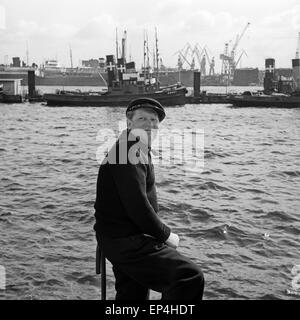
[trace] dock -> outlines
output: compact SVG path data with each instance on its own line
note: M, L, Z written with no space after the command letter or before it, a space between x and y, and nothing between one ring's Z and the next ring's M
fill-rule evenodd
M200 88L201 77L201 73L195 70L194 75L194 82L193 93L190 95L185 97L186 104L226 104L230 103L229 101L230 95L228 94L212 93L208 93L205 91L201 91Z
M226 94L210 93L206 93L206 91L203 91L199 94L201 95L196 96L194 95L186 96L186 104L230 104L230 95Z

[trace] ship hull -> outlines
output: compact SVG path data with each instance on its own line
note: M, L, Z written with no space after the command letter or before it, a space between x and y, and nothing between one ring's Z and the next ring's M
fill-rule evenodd
M185 93L186 93L185 89L173 92L165 93L155 93L133 94L128 94L112 95L108 94L102 95L72 94L45 94L44 99L49 106L93 106L100 107L121 106L125 106L129 104L129 102L137 98L146 97L155 99L161 103L165 106L185 105Z
M60 87L68 86L80 86L97 87L106 86L106 82L98 75L84 76L74 75L70 76L70 75L65 76L61 75L62 76L44 77L39 76L35 75L35 86L62 86ZM24 86L28 86L28 76L27 72L12 73L6 72L0 72L0 78L7 79L22 79L20 83ZM105 79L107 74L100 74Z
M234 96L229 99L230 103L237 107L261 107L284 108L300 108L300 97L298 96L259 96L255 97L251 96Z

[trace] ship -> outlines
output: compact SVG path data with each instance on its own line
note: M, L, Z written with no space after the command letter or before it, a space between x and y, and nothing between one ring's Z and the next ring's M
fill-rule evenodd
M14 57L12 66L0 66L0 78L11 79L21 79L21 86L28 86L28 71L35 71L35 84L38 86L55 86L60 87L75 86L102 87L107 85L106 73L103 66L92 67L84 66L73 68L74 67L68 68L61 67L56 59L46 60L44 64L39 67L33 63L33 66L21 65L18 57Z
M47 86L66 87L70 86L77 87L103 87L107 86L107 74L105 70L105 65L101 61L96 65L91 66L88 62L78 67L71 67L69 68L61 67L56 59L45 60L45 63L39 67L17 66L0 66L0 78L11 79L21 79L21 86L28 86L28 71L30 70L35 72L35 82L36 86ZM157 74L159 81L162 86L168 86L180 81L185 87L193 87L193 75L196 70L173 70L159 70ZM228 86L228 82L225 76L217 74L213 75L201 76L201 86ZM237 81L234 85L245 85Z
M246 91L242 94L230 96L229 101L234 107L257 107L300 108L300 61L299 56L296 55L296 59L292 59L292 72L291 77L278 76L275 72L275 58L267 58L265 62L264 91L257 91L256 92Z
M229 97L228 101L232 104L237 107L256 107L289 108L300 108L300 93L294 93L289 95L280 93L265 94L262 92L258 92L254 93L246 90L243 94Z
M144 67L141 72L137 71L135 67L135 62L130 62L126 63L124 57L116 59L114 55L106 55L107 77L108 81L106 92L89 92L71 91L59 90L53 94L44 94L43 98L49 106L96 106L100 107L105 106L125 106L132 100L141 97L154 98L165 106L184 105L187 89L179 83L167 86L161 86L158 80L149 67Z
M169 85L175 82L179 82L183 84L184 86L189 87L193 87L194 76L194 72L200 72L197 70L191 70L184 69L180 70L159 70L158 77L159 75L159 80L162 85ZM204 86L226 86L228 85L227 81L224 77L224 76L217 74L213 75L201 75L201 85Z

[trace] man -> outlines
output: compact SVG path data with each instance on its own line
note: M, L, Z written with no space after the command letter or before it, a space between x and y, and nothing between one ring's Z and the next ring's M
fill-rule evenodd
M199 267L176 250L179 244L179 237L165 224L159 219L155 182L154 170L150 154L151 140L151 133L157 129L159 124L165 117L165 112L161 104L157 100L146 98L142 98L131 101L126 112L128 129L123 132L117 142L108 153L100 167L98 176L95 209L96 223L94 227L98 243L103 251L106 257L112 264L115 277L116 300L145 300L149 298L149 289L162 293L162 300L174 300L181 299L198 301L202 299L204 284L204 277Z

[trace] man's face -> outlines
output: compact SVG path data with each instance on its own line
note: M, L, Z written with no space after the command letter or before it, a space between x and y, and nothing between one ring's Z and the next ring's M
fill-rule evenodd
M128 128L132 130L137 132L140 137L142 141L149 144L149 146L151 145L151 141L153 138L158 128L159 123L159 119L157 113L151 109L147 108L142 108L134 111L134 114L131 120L129 118L128 121ZM147 137L144 135L147 134ZM151 133L152 135L152 139L151 138Z

